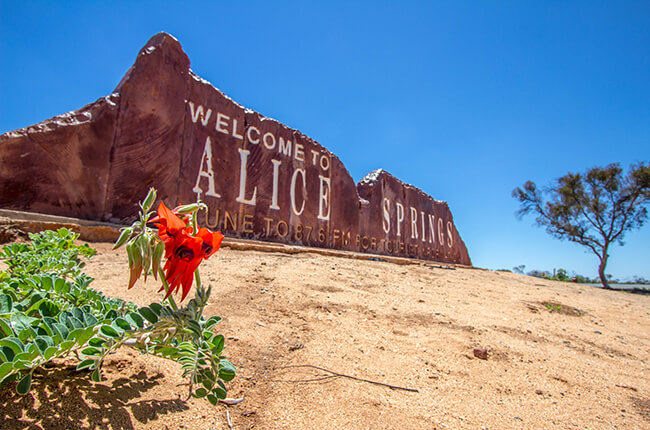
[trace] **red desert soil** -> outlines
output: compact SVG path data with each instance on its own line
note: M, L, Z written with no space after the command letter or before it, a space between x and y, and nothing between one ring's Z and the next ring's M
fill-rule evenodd
M433 264L400 265L381 261L364 261L308 253L292 255L224 248L202 266L202 278L213 287L213 300L206 313L225 317L216 328L227 337L226 352L240 373L229 385L229 396L246 398L238 405L212 407L206 400L188 399L178 365L124 348L105 362L103 383L94 383L64 363L35 378L32 393L21 397L6 389L0 392L3 429L228 429L227 413L235 429L425 429L650 428L650 297L534 278L515 274L463 268L445 269ZM127 292L126 256L123 250L112 251L109 243L91 244L100 251L86 269L96 279L92 285L106 294L146 305L157 296L155 283L139 284ZM341 377L321 379L329 374L312 368L287 366L314 365L357 377L420 390L413 393ZM474 348L487 348L487 361L474 357Z

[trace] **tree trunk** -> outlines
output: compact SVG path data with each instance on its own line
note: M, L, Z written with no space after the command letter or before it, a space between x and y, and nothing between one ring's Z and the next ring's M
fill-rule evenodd
M599 271L599 276L604 289L611 289L605 273L605 269L607 264L607 261L609 256L607 252L607 247L605 247L604 251L603 249L603 254L600 258Z

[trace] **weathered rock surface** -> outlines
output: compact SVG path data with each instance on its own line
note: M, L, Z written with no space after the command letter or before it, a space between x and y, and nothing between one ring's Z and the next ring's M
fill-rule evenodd
M169 206L194 201L198 196L210 207L200 222L230 236L267 241L426 259L471 265L467 250L456 229L448 206L383 171L374 171L356 185L342 162L323 146L298 131L239 105L189 69L190 62L177 40L166 33L154 35L139 53L135 62L112 94L80 109L27 128L0 135L0 207L94 220L127 223L138 215L135 202L143 198L150 186L157 187L160 196Z

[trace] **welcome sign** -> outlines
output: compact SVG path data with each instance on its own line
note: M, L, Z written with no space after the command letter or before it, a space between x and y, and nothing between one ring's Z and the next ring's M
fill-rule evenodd
M142 198L153 185L168 205L191 202L199 198L209 207L202 215L202 224L232 237L423 259L471 265L467 250L455 226L447 204L433 199L417 188L402 182L383 170L373 171L356 185L340 160L317 142L297 131L238 104L190 70L190 62L177 40L162 32L150 40L113 93L79 110L55 117L42 123L0 136L0 207L96 220L126 223L135 217L137 209L132 202Z

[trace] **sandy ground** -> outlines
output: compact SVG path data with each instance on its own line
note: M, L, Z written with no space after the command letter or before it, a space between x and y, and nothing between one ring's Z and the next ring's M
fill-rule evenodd
M238 405L213 407L206 400L188 399L178 365L124 348L104 363L105 381L96 384L64 364L36 377L33 391L22 398L7 390L0 392L1 429L94 428L117 429L493 429L650 428L650 297L479 269L443 269L434 264L399 265L380 261L364 261L306 253L293 255L255 251L240 251L224 248L202 266L202 279L213 286L213 300L206 313L225 317L216 329L226 336L226 353L240 373L229 385L229 396L246 398ZM99 252L86 269L96 279L93 285L108 294L146 305L157 297L155 283L139 284L127 292L127 262L124 250L110 251L110 244L92 244ZM314 365L352 376L420 390L413 393L342 377L322 379L328 373L299 365ZM487 348L487 360L475 358L473 348Z

